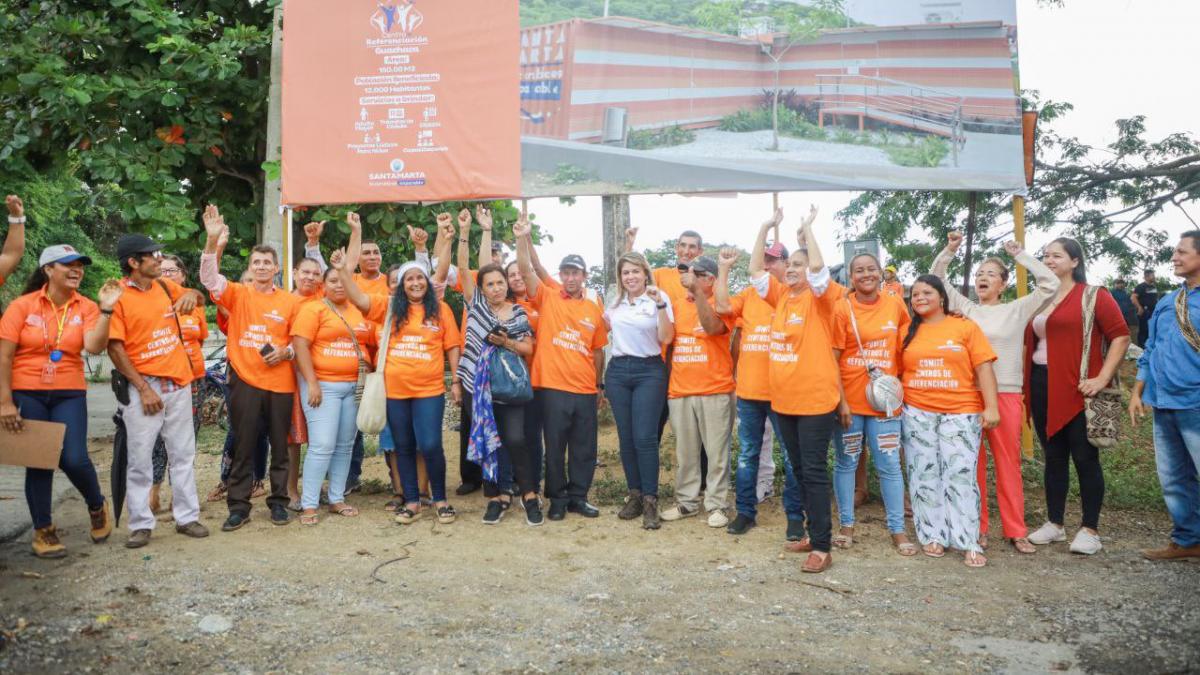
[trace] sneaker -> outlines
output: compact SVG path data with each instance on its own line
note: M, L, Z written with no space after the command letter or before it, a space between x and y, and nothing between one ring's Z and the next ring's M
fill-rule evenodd
M565 519L568 507L566 503L551 501L547 516L551 521L560 521Z
M740 513L735 516L733 521L729 523L726 529L729 534L736 535L743 535L756 526L756 520ZM710 523L711 525L711 516Z
M48 559L61 558L67 556L67 550L60 540L55 525L50 525L44 528L35 529L32 541L32 552L36 557Z
M643 529L652 530L660 529L661 525L661 520L659 515L656 496L643 495L642 500L642 517L643 521L642 525Z
M1148 549L1142 551L1142 556L1148 560L1157 561L1178 560L1190 558L1200 558L1200 545L1195 545L1187 547L1180 546L1172 540L1166 547L1158 549Z
M1032 543L1036 545L1047 545L1051 543L1066 541L1066 536L1065 529L1060 526L1047 522L1037 530L1029 534L1027 538Z
M799 542L805 539L805 525L803 521L799 520L787 520L786 540L790 542Z
M493 500L488 502L487 509L482 519L482 523L491 525L496 524L501 520L506 510L500 501Z
M139 529L133 531L125 544L125 547L132 549L144 547L150 542L151 534L151 530L147 529Z
M544 520L540 505L540 501L536 497L531 499L521 501L525 512L526 523L531 526L539 526L543 524Z
M694 509L681 505L677 505L661 513L661 519L665 521L675 521L694 516L698 514L698 509Z
M194 521L185 525L176 525L176 532L193 538L204 538L209 536L209 532L207 528L198 521Z
M631 490L625 499L624 505L618 514L619 519L626 520L632 520L643 514L643 504L642 495L639 490Z
M230 514L222 526L222 531L231 532L241 528L243 526L251 520L249 514L231 513Z
M729 518L722 509L714 509L709 514L707 521L708 527L717 528L726 527L730 522Z
M109 515L109 503L107 501L96 511L89 511L90 523L90 534L91 538L94 543L102 543L109 537L112 531L112 521Z
M273 524L279 526L288 525L291 521L291 516L285 506L277 504L270 507L270 519Z
M1100 538L1097 534L1093 534L1082 528L1077 533L1071 543L1069 549L1071 553L1086 555L1092 555L1102 550L1102 546Z
M573 500L568 503L567 510L587 518L597 518L600 514L599 509L584 500Z

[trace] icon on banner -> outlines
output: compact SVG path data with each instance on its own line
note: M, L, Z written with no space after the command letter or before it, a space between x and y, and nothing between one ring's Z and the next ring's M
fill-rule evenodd
M405 166L405 162L399 158L392 159L389 166L392 172L397 173L403 172Z
M389 0L379 2L376 11L370 16L370 21L384 36L392 36L409 37L423 22L423 16L415 7L416 0L401 0L397 2Z

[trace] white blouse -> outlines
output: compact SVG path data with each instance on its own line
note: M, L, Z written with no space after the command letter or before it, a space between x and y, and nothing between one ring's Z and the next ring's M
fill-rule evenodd
M610 333L611 357L625 356L644 357L661 356L662 346L658 339L658 320L656 302L644 293L631 301L627 299L606 307L605 316L611 327ZM673 314L669 299L665 293L660 293L659 298L667 305L665 309L668 320L673 321Z

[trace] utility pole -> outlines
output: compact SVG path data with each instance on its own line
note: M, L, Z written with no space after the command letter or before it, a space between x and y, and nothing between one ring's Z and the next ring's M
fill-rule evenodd
M616 271L617 261L623 252L625 232L630 226L630 220L629 199L628 195L608 195L602 197L602 215L604 287L606 298L616 282Z
M258 241L275 248L279 253L283 288L290 290L291 252L286 245L290 239L286 231L287 219L280 211L281 196L279 179L266 178L264 187L262 219L258 232ZM265 162L279 162L281 157L281 117L282 33L283 3L279 3L274 10L272 22L273 31L271 54L268 119Z
M976 221L977 201L978 193L974 191L968 192L968 215L965 240L966 246L964 262L963 280L961 291L964 297L970 297L972 258L972 250L973 242L976 226Z

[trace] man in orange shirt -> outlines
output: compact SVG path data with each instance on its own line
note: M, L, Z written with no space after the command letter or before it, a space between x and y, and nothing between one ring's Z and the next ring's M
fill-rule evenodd
M904 298L904 286L899 280L897 274L897 268L893 265L889 265L885 267L884 280L882 288L884 293L900 298L902 301Z
M676 506L663 512L662 521L673 521L699 514L701 483L701 446L708 451L708 462L704 503L709 527L726 527L730 522L725 512L729 479L729 457L734 409L733 395L735 387L729 337L735 319L718 315L715 308L714 288L719 270L716 262L706 256L692 260L688 272L681 275L680 281L687 294L674 309L675 326L668 394L671 425L676 437Z
M143 234L125 234L118 242L117 253L123 273L125 290L116 304L110 326L108 353L115 367L129 382L129 402L121 407L128 443L127 501L129 509L128 526L131 532L126 548L139 548L148 544L157 520L149 504L153 473L152 452L160 433L167 451L173 495L173 511L178 533L197 538L208 537L208 531L199 521L199 504L193 465L196 448L190 385L194 377L177 314L176 302L186 294L193 310L197 294L161 277L162 246Z
M568 511L590 518L599 517L599 511L586 500L594 475L597 453L597 412L603 385L604 347L607 343L607 332L601 307L586 297L584 284L588 270L582 257L574 254L566 256L560 264L561 291L540 281L532 265L532 244L529 222L523 218L513 229L517 242L517 260L529 297L539 309L540 315L531 379L541 408L545 444L546 496L550 501L549 520L562 520Z
M207 238L200 264L200 281L210 292L216 304L229 312L227 352L230 366L230 415L236 441L228 482L227 502L230 515L221 528L225 531L237 530L249 520L252 483L251 463L260 429L267 428L271 449L270 481L271 493L267 499L272 523L283 526L290 522L286 484L288 471L287 441L296 384L293 370L288 362L295 358L290 342L290 325L299 304L299 297L274 287L274 278L279 269L278 256L274 248L259 245L251 249L249 264L254 279L251 285L230 282L220 273L217 243L226 227L216 207L209 205L203 217Z
M387 275L382 272L382 254L379 246L374 240L368 240L361 243L359 262L359 273L354 275L354 280L361 290L368 295L389 295L389 290L387 280Z

